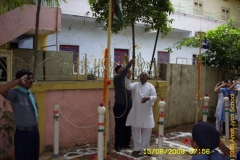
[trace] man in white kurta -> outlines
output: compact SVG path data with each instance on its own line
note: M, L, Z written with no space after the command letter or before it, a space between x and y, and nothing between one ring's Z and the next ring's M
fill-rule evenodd
M131 75L129 73L127 76L126 83L125 85L128 90L130 90L134 91L134 95L133 100L132 107L126 121L126 126L131 126L132 130L132 134L134 145L134 152L140 153L140 152L149 147L152 129L154 126L154 122L152 108L154 101L156 101L157 97L155 88L152 84L147 82L148 75L145 71L140 74L140 82L136 82L132 83L130 79Z

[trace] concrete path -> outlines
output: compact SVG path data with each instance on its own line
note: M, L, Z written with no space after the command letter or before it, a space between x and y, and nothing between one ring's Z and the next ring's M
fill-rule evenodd
M166 160L187 160L191 158L191 154L187 153L191 148L189 141L191 137L191 133L187 132L174 132L166 135L164 139L164 144L163 148L165 152L168 148L168 153L164 155L163 154L163 159ZM81 160L80 155L87 154L96 154L96 147L92 146L90 147L92 148L82 148L80 149L70 151L72 152L63 153L65 154L58 158L52 158L52 155L48 153L48 155L44 154L40 157L40 160ZM159 152L158 148L158 138L154 135L152 135L151 140L151 152L155 152L150 157L146 155L142 154L138 156L132 156L131 154L133 150L134 149L122 149L121 152L117 153L136 160L157 160L158 158L158 154L155 154ZM236 153L240 148L240 141L236 139L235 140L234 144L235 150ZM111 142L109 148L108 148L111 153L116 153L114 149L113 142ZM232 143L228 140L224 138L222 138L222 139L228 147ZM177 154L173 154L174 152L176 153L177 151Z

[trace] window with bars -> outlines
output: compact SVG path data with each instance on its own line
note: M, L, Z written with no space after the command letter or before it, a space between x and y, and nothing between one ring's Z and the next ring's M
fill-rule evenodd
M127 55L129 57L128 49L114 49L114 66L121 65L125 65L123 64L124 62L124 56Z
M161 63L169 63L169 53L168 52L164 52L158 51L158 59L157 62L159 67Z
M192 65L196 65L197 63L197 57L194 53L192 56Z
M194 1L194 3L193 10L194 14L202 15L203 13L203 3L198 1Z
M229 16L230 10L226 8L223 8L222 6L222 20L227 20L225 21L229 20Z

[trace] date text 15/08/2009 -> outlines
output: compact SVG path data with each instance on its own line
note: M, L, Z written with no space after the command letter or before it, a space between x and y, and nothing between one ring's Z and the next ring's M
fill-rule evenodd
M185 154L187 152L190 154L195 154L199 153L204 154L209 154L211 153L210 149L197 149L191 148L188 150L187 150L180 148L168 148L164 149L162 148L158 148L156 149L144 149L143 154L164 154L162 155L167 154Z

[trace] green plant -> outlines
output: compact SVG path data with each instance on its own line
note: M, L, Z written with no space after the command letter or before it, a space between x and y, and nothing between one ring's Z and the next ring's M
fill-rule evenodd
M203 38L206 38L209 42L210 47L206 50L203 50L202 57L200 57L202 60L202 64L205 65L217 67L221 68L223 75L222 79L234 79L239 77L240 75L240 59L239 55L240 51L240 30L238 26L237 28L236 21L236 20L232 18L225 24L219 26L212 30L207 31ZM180 49L183 47L195 48L199 48L200 44L200 38L199 33L196 37L186 38L180 41L179 41L172 46L171 46L165 49L169 51L171 53L173 48Z
M0 128L0 133L3 144L2 149L0 146L0 157L4 157L6 160L6 158L11 159L11 158L8 152L13 146L14 145L13 140L13 136L15 128L13 114L13 112L8 110L9 104L10 104L8 100L6 98L3 103L3 107L0 107L0 116L1 114L0 121L1 121Z
M135 58L135 27L136 23L141 23L145 25L146 31L153 30L159 30L162 37L166 36L171 30L171 26L170 26L174 19L169 19L169 15L173 13L174 9L170 0L160 0L156 1L150 0L140 0L136 1L128 0L121 0L122 5L123 23L115 18L112 19L111 30L113 33L118 34L122 29L126 29L127 27L131 27L132 31L132 47L132 57ZM97 23L101 23L106 22L104 28L102 29L107 30L108 24L108 14L109 0L89 0L90 8L92 12L93 17L95 17ZM132 75L134 78L134 64L132 67ZM117 0L113 1L114 2Z

